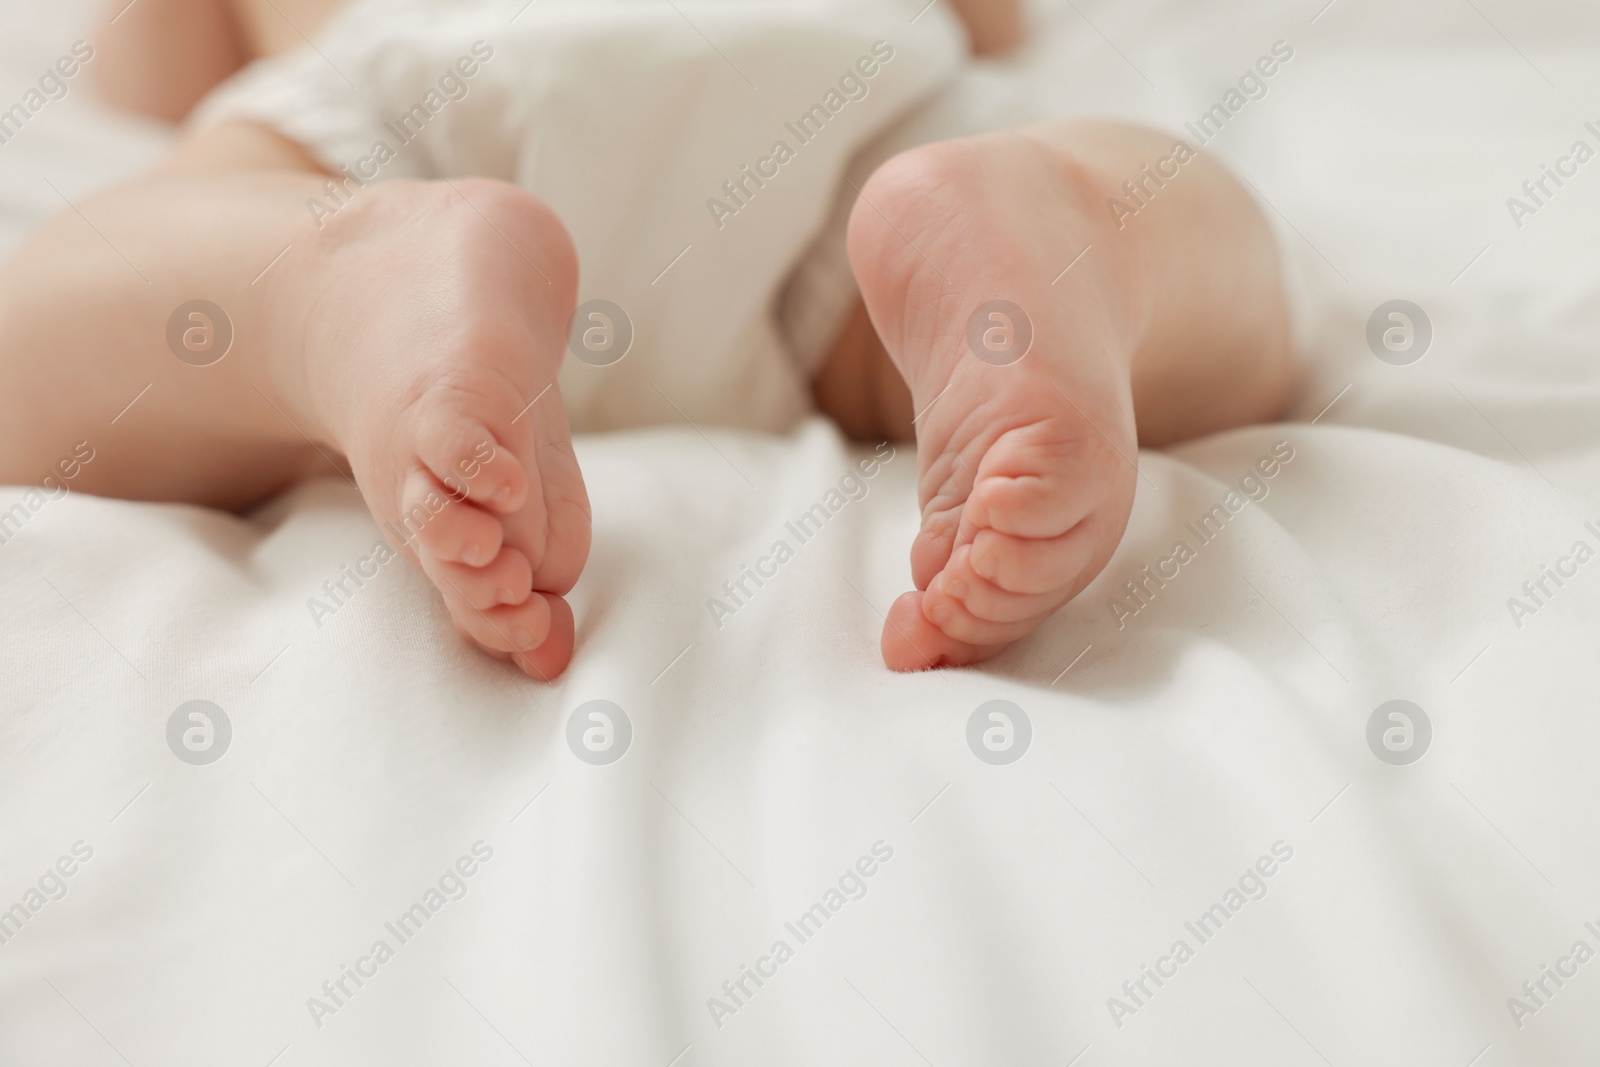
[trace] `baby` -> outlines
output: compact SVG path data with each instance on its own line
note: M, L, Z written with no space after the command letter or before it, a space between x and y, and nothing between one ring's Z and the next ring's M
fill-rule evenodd
M454 173L360 181L309 132L315 106L283 121L213 104L273 62L322 62L330 21L359 36L363 23L332 0L115 0L88 65L114 105L175 122L206 100L219 121L192 122L174 155L151 175L68 205L0 270L0 482L26 482L83 438L108 439L74 485L103 495L243 509L306 477L337 472L355 482L380 525L408 531L401 548L437 587L459 632L482 650L544 680L564 671L573 653L574 619L566 600L589 555L591 513L568 427L606 428L603 399L576 403L564 361L574 336L634 327L597 312L574 324L581 252L587 278L627 251L571 212L549 207L574 191L542 186L538 160L497 166L500 134L540 120L538 109L463 91L452 136L475 163ZM1026 635L1091 582L1115 551L1133 504L1138 450L1277 416L1292 386L1289 329L1273 236L1249 194L1217 164L1160 132L1105 122L1058 122L916 144L892 154L837 201L844 301L800 366L815 405L855 439L916 439L922 526L910 549L914 589L894 602L882 635L883 660L897 671L978 662ZM904 9L908 35L944 23L972 54L1000 53L1023 42L1018 0L936 0ZM694 49L749 79L700 25L713 7L742 17L768 1L610 3L673 20ZM420 32L489 9L523 30L561 4L396 0ZM797 20L814 3L819 26L896 0L769 4ZM750 302L753 318L806 316L805 285ZM705 205L720 228L760 184L746 175ZM550 90L593 101L603 124L606 81L578 76ZM879 40L849 84L863 85L895 51ZM461 58L457 86L495 52L487 41ZM405 49L385 46L373 69L405 68ZM214 344L227 358L185 361L173 354ZM715 383L758 377L750 366L716 371ZM370 15L382 0L351 0Z

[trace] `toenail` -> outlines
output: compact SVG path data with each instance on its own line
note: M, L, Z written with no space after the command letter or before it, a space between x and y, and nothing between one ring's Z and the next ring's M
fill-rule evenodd
M963 580L946 577L941 583L946 594L955 599L962 599L968 594L968 584Z
M510 636L513 646L520 649L531 649L535 643L533 633L525 627L514 627Z
M952 611L948 606L943 605L939 605L932 608L929 614L930 620L936 625L942 625L951 619Z
M996 577L997 569L997 562L993 555L985 553L972 556L972 567L980 576L991 580Z
M476 565L479 557L479 551L477 545L467 545L462 549L461 556L461 560L468 565Z
M505 587L500 587L496 592L496 602L500 604L509 604L514 602L514 595L510 589Z
M502 507L508 504L512 497L512 492L509 486L503 486L495 495L494 500L495 504Z

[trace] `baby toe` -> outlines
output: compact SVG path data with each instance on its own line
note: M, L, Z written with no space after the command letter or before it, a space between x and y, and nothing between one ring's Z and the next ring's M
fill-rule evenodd
M560 675L570 663L575 643L575 629L573 613L563 598L534 593L534 598L544 598L549 612L549 624L546 637L538 647L530 651L507 652L479 640L473 628L463 624L461 618L452 615L453 625L461 637L493 658L505 662L511 662L530 677L543 681L551 681Z
M1049 611L1037 612L1021 620L1000 621L983 618L973 613L966 604L939 591L939 579L935 579L922 598L921 609L923 616L943 633L959 642L972 645L1002 645L1028 636Z
M564 595L575 585L584 568L591 547L592 525L590 508L581 474L568 451L548 450L541 454L539 465L543 495L535 508L533 499L521 512L505 518L506 541L525 553L533 565L533 585L538 591Z
M499 519L469 502L449 495L431 473L417 469L408 478L402 494L400 526L407 539L416 541L425 552L442 560L478 566L495 559L502 546L504 530Z
M573 613L567 602L561 597L537 592L533 598L545 601L549 612L549 626L544 641L530 652L521 653L513 657L518 666L531 677L544 681L552 680L560 675L570 663L575 645L575 626Z
M892 670L905 672L931 669L943 666L959 666L986 658L996 652L998 648L983 648L957 640L944 632L925 617L922 608L923 593L909 592L899 597L889 611L882 633L880 648L885 664Z
M473 609L484 610L501 605L519 605L527 600L532 590L532 568L525 555L514 548L504 547L488 566L474 567L423 556L423 572L441 588L452 590Z
M529 596L522 604L493 606L483 609L473 607L461 592L446 585L441 587L449 609L459 625L473 641L487 649L497 652L526 654L535 651L550 635L552 614L549 600L554 599L541 595Z
M1069 467L1065 460L1059 460L1042 473L995 474L986 472L979 478L969 499L963 518L964 524L974 529L987 528L1017 537L1050 538L1065 534L1091 513L1104 497L1105 491L1094 483L1097 477L1079 467ZM1067 475L1069 468L1074 473L1070 481Z
M911 547L910 555L913 583L917 589L926 589L930 581L946 566L955 545L961 514L961 507L925 512L922 525Z
M1055 610L1064 600L1064 590L1057 588L1036 593L1019 593L1000 588L979 575L971 566L971 546L963 546L954 553L950 563L930 585L924 600L924 610L931 617L947 604L958 605L977 620L998 623L1014 623L1037 619Z
M522 465L508 448L481 422L449 413L448 409L441 408L438 413L425 418L417 437L417 452L420 459L452 495L505 514L522 508L529 492L529 478Z
M1069 587L1082 575L1094 556L1098 543L1089 524L1081 523L1060 537L1035 539L1014 537L989 529L978 530L968 552L969 565L975 573L999 589L1020 594L1046 594Z

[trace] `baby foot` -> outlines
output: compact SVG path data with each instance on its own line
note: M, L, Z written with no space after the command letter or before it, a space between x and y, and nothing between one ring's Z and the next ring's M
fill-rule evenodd
M1101 207L1080 189L1069 162L1024 133L1006 133L924 146L889 160L866 184L850 218L851 263L881 341L911 389L915 406L922 526L910 552L915 591L901 595L889 612L882 639L883 660L896 671L982 661L1030 632L1088 584L1110 559L1125 528L1134 497L1137 447L1130 380L1129 304L1114 256L1115 233L1100 221Z
M562 360L577 283L576 256L563 226L537 198L510 185L480 179L452 183L393 182L361 191L319 237L316 275L326 280L306 335L308 405L348 463L374 517L390 542L405 553L439 589L459 633L494 657L513 660L532 677L549 680L564 671L572 654L575 623L563 595L575 584L590 550L590 510L555 379Z

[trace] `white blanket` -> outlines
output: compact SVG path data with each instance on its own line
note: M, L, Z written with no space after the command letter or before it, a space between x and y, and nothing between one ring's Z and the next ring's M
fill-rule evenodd
M668 428L580 440L596 516L595 552L575 595L578 655L559 683L543 687L462 647L429 585L409 569L369 562L377 532L347 483L315 482L245 519L189 508L0 491L28 516L0 547L0 678L0 1063L337 1064L1568 1064L1600 1056L1600 921L1593 643L1600 606L1600 391L1596 384L1598 164L1584 165L1516 225L1506 201L1584 138L1595 20L1568 3L1519 21L1505 5L1410 4L1405 14L1345 0L1276 17L1221 3L1126 11L1107 4L1063 6L1023 66L1043 107L1182 123L1204 114L1277 39L1296 53L1211 144L1272 205L1303 278L1312 366L1297 423L1241 430L1141 459L1140 491L1127 539L1101 579L1036 635L981 669L894 676L876 658L880 613L910 583L905 553L916 522L911 450L879 464L804 543L785 527L863 460L817 421L790 437ZM157 143L89 111L78 85L0 152L0 193L14 235L67 197L149 158ZM16 94L77 37L67 10L9 15L3 92ZM1434 336L1421 361L1394 366L1368 350L1367 317L1392 298L1424 307ZM786 536L795 555L716 622L706 604Z

